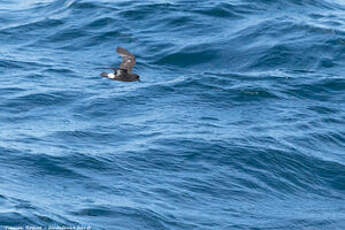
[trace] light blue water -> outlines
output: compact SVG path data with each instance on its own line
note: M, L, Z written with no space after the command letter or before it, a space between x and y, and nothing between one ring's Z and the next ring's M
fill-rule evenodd
M40 226L46 229L52 226L82 226L94 229L210 229L345 229L345 77L345 2L320 0L312 1L272 1L268 0L252 1L196 1L192 0L158 1L118 1L52 0L30 1L0 0L0 226ZM107 66L118 67L121 60L114 50L120 45L136 55L137 61L134 71L141 76L142 82L126 83L101 78L95 68Z

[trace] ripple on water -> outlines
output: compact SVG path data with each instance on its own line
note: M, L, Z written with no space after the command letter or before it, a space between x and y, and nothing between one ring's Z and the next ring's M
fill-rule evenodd
M161 0L147 2L137 1L106 1L49 0L45 1L3 1L0 10L0 40L2 47L0 54L0 206L0 225L63 226L90 226L94 229L270 229L341 229L344 225L344 130L344 51L344 5L338 1L319 0L313 1L206 1L180 0L172 2ZM116 46L125 47L136 55L137 61L134 72L140 74L142 82L126 83L100 78L98 67L119 66L121 60L114 50Z

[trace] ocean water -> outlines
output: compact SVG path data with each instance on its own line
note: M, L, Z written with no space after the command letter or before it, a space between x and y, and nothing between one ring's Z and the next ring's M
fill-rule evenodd
M95 1L87 0L0 0L0 229L111 229L139 230L144 229L198 230L275 229L345 229L345 0L257 0L200 0ZM115 50L118 45L136 54L137 63L133 71L141 76L141 82L118 82L100 77L99 67L118 67L121 61Z

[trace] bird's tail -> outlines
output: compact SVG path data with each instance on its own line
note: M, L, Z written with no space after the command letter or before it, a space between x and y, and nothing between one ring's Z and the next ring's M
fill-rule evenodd
M103 72L99 75L103 77L108 77L108 73L104 72Z

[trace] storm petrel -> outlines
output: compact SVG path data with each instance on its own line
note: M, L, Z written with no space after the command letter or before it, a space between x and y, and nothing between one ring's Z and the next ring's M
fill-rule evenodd
M139 76L139 75L132 73L132 69L136 62L135 56L125 49L120 47L117 47L116 51L122 58L122 62L120 66L120 68L102 68L105 69L110 69L114 71L114 73L110 73L102 72L100 76L108 78L114 80L129 82L134 81L140 81Z

